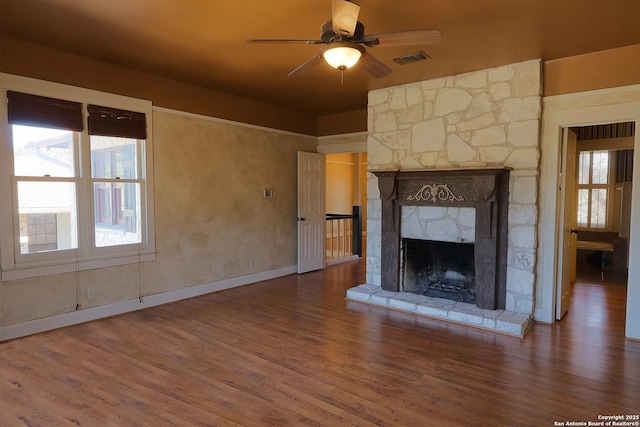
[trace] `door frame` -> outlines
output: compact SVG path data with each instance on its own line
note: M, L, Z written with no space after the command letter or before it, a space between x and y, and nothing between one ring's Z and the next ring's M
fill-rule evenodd
M571 296L571 288L575 280L576 246L576 235L574 231L576 227L576 200L577 196L576 187L576 158L577 154L576 135L571 129L564 127L563 132L559 184L558 188L559 202L558 231L558 257L562 262L562 267L557 269L556 304L556 312L555 319L559 320L567 313Z
M558 202L558 183L557 178L561 168L562 129L566 127L583 126L632 121L636 123L634 154L634 164L640 165L640 100L640 85L622 87L548 97L543 98L540 170L540 190L538 252L536 305L534 317L539 322L554 323L557 291L557 272L562 266L558 259L558 220L562 217L561 206ZM632 306L631 301L640 301L640 221L633 218L640 218L640 185L635 185L632 191L631 221L629 258L626 329L625 334L627 338L640 340L640 310ZM633 178L634 182L640 182L640 166L634 168Z

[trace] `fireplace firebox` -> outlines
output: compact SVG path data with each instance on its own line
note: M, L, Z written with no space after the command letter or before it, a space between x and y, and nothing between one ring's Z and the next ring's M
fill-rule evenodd
M449 242L406 238L402 238L402 271L401 291L448 299L472 304L476 303L474 243Z
M506 304L506 288L509 176L509 169L469 169L465 170L380 171L371 171L377 176L382 202L381 282L382 289L398 293L405 290L401 288L401 245L400 214L402 206L428 206L471 207L475 208L475 241L473 249L473 284L468 286L478 307L488 309L504 309ZM430 248L442 257L442 249Z

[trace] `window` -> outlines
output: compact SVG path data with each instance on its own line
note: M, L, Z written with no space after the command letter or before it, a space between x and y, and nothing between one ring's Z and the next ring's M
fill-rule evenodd
M18 195L17 211L20 218L19 234L20 238L20 254L28 254L77 248L77 195L78 183L75 164L77 132L32 126L11 125L12 131L14 171L12 190Z
M611 156L609 151L584 151L579 153L578 162L578 185L577 218L578 227L583 228L606 230L609 226L609 210L611 192L612 176Z
M94 221L94 239L96 247L107 247L131 244L139 244L142 240L142 216L141 201L144 183L140 160L144 155L144 141L146 137L146 119L145 114L93 105L88 105L88 123L90 138L91 168L91 183L93 199Z
M0 198L11 201L0 206L1 276L3 280L152 260L155 252L154 244L152 198L152 154L150 138L151 106L149 102L4 74L0 74L1 93L6 95L7 103L0 110L1 116L0 129L5 136L0 141Z
M92 180L94 192L95 239L96 245L100 247L131 243L137 243L141 242L140 205L141 187L143 183L140 177L137 160L140 149L139 141L134 139L96 136L91 136Z

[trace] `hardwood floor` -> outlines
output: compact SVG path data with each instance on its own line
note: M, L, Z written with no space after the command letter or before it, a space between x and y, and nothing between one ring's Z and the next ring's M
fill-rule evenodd
M570 314L554 326L535 324L525 340L344 300L346 289L365 281L362 262L355 261L300 276L293 275L125 315L0 343L0 426L206 426L210 425L231 426L555 426L554 422L598 421L598 415L637 415L640 410L640 343L624 339L625 285L575 284Z

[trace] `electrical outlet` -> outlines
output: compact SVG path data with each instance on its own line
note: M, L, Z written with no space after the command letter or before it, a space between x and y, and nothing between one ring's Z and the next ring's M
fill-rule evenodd
M87 295L88 299L94 299L96 295L96 292L95 287L91 287L87 289Z
M254 259L250 259L249 262L249 268L255 268L255 261Z

